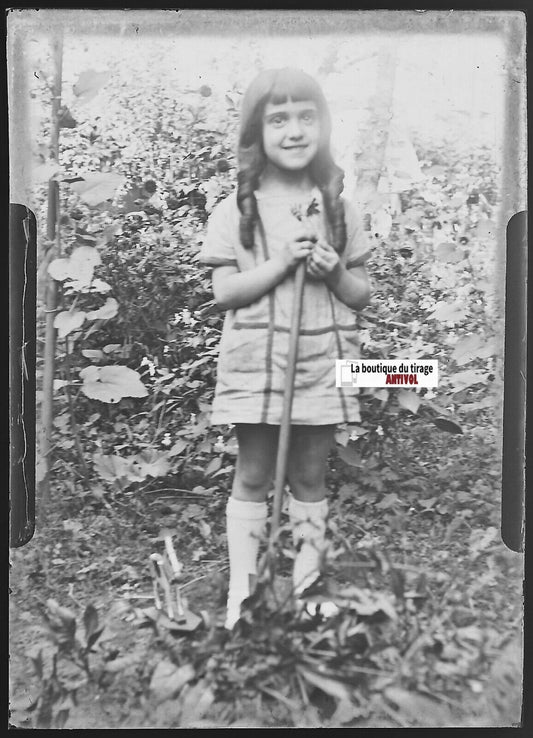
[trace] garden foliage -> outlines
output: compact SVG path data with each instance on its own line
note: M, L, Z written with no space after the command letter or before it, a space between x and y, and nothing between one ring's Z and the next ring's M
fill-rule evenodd
M497 167L489 150L481 146L466 156L449 141L414 140L424 180L401 195L400 210L390 215L388 200L376 194L373 222L390 223L386 229L369 233L375 249L368 265L374 291L371 305L357 316L364 359L439 359L439 390L367 389L360 394L360 421L338 428L328 474L332 506L331 547L318 597L337 600L341 614L328 621L295 616L290 597L265 575L232 637L215 627L189 640L173 640L154 629L158 660L149 674L135 662L145 695L144 717L162 727L194 725L205 728L211 720L235 725L253 715L260 725L377 725L417 726L420 715L433 715L438 725L459 719L461 693L467 684L474 695L484 688L477 677L497 650L498 634L443 609L457 594L457 584L444 572L390 563L383 531L398 537L413 524L429 539L437 522L448 545L459 535L470 537L473 561L493 545L500 464L484 465L488 448L497 449L501 387L501 306L495 270L495 239L498 204ZM108 75L87 69L72 90L79 104L74 115L64 106L59 167L43 154L36 191L45 214L46 181L51 175L60 182L60 258L40 235L40 277L59 281L62 301L54 323L58 330L54 479L67 490L66 503L110 510L126 505L142 518L143 494L172 492L163 512L181 527L185 558L194 563L220 556L224 546L221 513L234 468L237 449L232 427L209 427L222 316L213 301L209 272L197 261L207 219L214 205L234 188L236 171L233 153L240 89L228 90L222 106L211 112L213 90L206 84L172 94L154 84L146 96L142 79L124 90ZM119 655L99 640L101 629L91 608L85 610L86 642L76 640L76 616L52 601L46 610L52 634L68 630L68 638L59 641L47 675L40 656L34 664L44 687L38 707L41 727L64 725L72 698L81 686L106 684L121 672ZM104 86L120 99L121 121L82 113ZM56 665L66 653L82 676L61 681ZM138 608L130 616L143 621Z

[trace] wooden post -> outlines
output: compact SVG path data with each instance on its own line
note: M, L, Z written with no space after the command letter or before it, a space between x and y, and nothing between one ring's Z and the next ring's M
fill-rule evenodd
M306 263L304 259L298 265L295 275L293 304L292 311L284 394L276 463L274 497L270 533L270 542L273 547L279 526L284 491L291 432L291 416L299 336L306 271Z
M40 518L45 519L50 495L50 478L52 446L53 418L53 388L55 369L56 341L56 329L53 324L57 311L57 282L45 273L46 284L45 293L45 305L46 317L43 368L41 416L41 425L39 443L39 453L43 468L39 485L38 502L40 506ZM59 118L58 114L61 104L63 44L62 31L52 40L53 74L52 91L50 156L59 163ZM59 186L57 181L52 179L49 183L48 192L48 205L46 230L48 242L55 242L53 248L54 252L53 257L57 258L61 252L58 227L59 201Z

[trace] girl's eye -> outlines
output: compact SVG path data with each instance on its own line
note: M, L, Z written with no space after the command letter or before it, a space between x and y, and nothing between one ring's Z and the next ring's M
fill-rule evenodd
M270 119L271 124L272 124L276 126L281 126L286 121L285 117L281 115L277 115Z
M313 122L316 120L316 115L314 111L308 111L304 113L303 113L302 117L303 121L308 123Z

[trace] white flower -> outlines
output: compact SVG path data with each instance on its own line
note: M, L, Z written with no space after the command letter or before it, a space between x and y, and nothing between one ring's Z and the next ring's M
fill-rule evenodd
M225 449L224 439L222 435L219 435L214 445L214 450L219 451L224 451Z
M172 322L176 325L182 323L187 326L193 326L200 321L192 317L191 311L186 308L180 313L175 313L174 318ZM195 311L195 315L199 315L199 311Z
M148 366L148 370L151 377L153 377L155 373L155 366L154 362L149 359L149 358L145 356L142 360L140 366Z
M184 324L188 326L193 326L199 321L192 317L192 315L189 309L185 308L182 312L181 319Z

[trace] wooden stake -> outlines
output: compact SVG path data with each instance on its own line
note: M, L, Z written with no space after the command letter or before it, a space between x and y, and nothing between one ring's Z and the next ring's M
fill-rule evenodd
M46 273L46 280L45 302L46 316L41 413L41 429L39 441L39 451L44 471L39 486L38 500L40 505L40 517L45 520L50 494L50 480L53 422L53 386L55 370L56 338L56 330L54 323L57 307L57 282ZM59 163L59 119L58 112L61 105L62 75L63 41L62 30L52 42L54 76L52 88L50 155ZM56 259L60 254L59 232L57 227L59 208L59 186L56 180L50 180L48 192L47 237L49 242L55 241L54 255Z
M294 391L294 384L298 347L299 334L302 310L304 288L306 272L306 263L304 259L297 267L295 275L294 291L287 364L287 369L277 454L275 476L274 502L270 533L270 544L273 546L279 525L286 475L288 455L290 443L292 405Z

